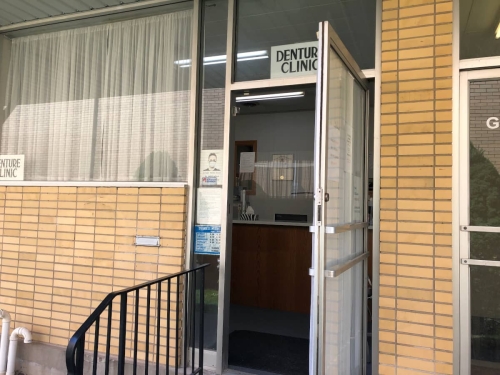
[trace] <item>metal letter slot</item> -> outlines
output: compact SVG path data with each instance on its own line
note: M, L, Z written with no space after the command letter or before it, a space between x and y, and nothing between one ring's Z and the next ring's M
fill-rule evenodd
M160 245L160 239L159 237L147 236L136 236L135 246L140 246L159 247Z
M337 265L328 270L325 270L325 277L332 278L333 278L337 277L368 257L370 253L364 253L347 262L339 265Z

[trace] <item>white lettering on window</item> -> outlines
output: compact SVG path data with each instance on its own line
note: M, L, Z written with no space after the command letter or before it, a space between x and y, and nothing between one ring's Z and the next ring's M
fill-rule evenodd
M499 128L500 124L499 119L498 117L490 117L489 119L488 117L486 124L489 129L495 129Z

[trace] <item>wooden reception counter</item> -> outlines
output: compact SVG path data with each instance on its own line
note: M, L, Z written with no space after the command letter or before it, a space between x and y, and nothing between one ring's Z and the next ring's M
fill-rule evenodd
M308 314L310 310L311 279L308 272L311 266L312 238L308 223L233 221L232 251L231 294L231 303L242 305L262 308L296 312Z

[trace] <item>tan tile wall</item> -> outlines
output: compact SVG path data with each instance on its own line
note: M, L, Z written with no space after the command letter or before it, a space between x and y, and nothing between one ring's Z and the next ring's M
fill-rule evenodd
M381 187L380 280L380 374L417 374L421 373L452 374L452 283L451 192L452 136L452 0L383 0L382 27Z
M0 307L10 312L15 323L11 327L23 326L31 330L36 341L66 346L70 337L110 291L118 290L183 270L184 266L186 199L186 190L182 188L10 187L0 187L0 231L1 235L0 252ZM161 247L138 247L134 245L136 235L159 236ZM119 308L117 299L113 312L113 327L118 327ZM145 332L145 308L141 307L141 332ZM117 353L117 334L113 332L112 355ZM139 350L144 349L145 334L141 334ZM162 319L162 334L166 333L166 319ZM165 360L166 348L164 339L161 359ZM104 318L101 323L101 333L106 326ZM141 298L141 305L145 306L145 293ZM100 351L104 351L104 342L102 337ZM133 306L134 301L130 298L129 305ZM157 296L154 288L151 295ZM175 312L170 318L175 319ZM176 290L173 283L172 292ZM154 322L151 327L153 333Z

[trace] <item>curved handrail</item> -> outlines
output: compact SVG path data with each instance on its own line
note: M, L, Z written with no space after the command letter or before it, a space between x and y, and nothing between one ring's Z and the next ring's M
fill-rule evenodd
M84 338L86 333L99 318L104 311L108 308L116 297L122 295L150 286L161 283L165 281L191 273L195 272L210 265L208 263L197 267L166 276L131 287L109 293L93 312L85 321L70 339L66 351L66 363L68 374L75 374L76 369L75 358L78 343Z

